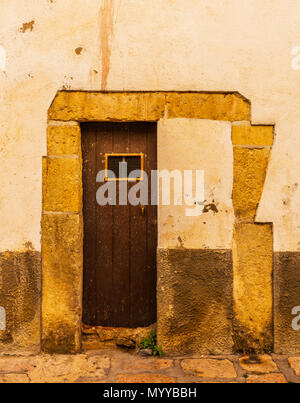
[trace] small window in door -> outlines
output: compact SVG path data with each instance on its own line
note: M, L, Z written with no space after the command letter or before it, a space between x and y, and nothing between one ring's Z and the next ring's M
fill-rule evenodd
M139 181L143 180L144 156L143 152L139 154L135 153L125 153L117 154L105 154L105 171L106 169L105 180L108 181Z

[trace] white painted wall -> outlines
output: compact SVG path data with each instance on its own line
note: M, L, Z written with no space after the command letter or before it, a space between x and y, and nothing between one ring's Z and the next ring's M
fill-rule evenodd
M252 119L255 124L276 124L276 138L265 188L257 220L275 222L275 251L300 250L300 189L299 134L300 76L296 47L300 45L300 0L58 0L1 0L0 27L0 44L6 51L6 70L0 69L0 223L0 250L23 249L25 242L31 242L36 249L40 249L41 183L41 156L45 154L46 126L46 113L57 89L64 87L72 89L102 89L104 70L108 72L106 89L131 90L185 90L238 91L252 101ZM24 24L34 20L33 30L20 31ZM83 47L81 54L77 55L74 50Z
M232 243L234 215L232 202L233 172L233 152L231 138L231 124L227 122L189 119L171 119L158 122L158 169L172 171L178 170L182 178L182 205L174 205L174 182L172 182L171 202L170 206L160 205L158 209L158 233L159 237L158 244L160 248L215 249L232 249ZM189 194L187 201L194 198L196 203L204 202L204 206L199 206L202 213L203 207L212 204L216 207L215 212L207 207L208 212L195 217L188 216L186 209L192 208L184 202L184 196ZM196 197L196 170L204 171L204 196L199 201ZM188 188L184 186L184 170L189 170L193 172L193 190L191 195ZM163 185L161 181L160 194L162 198Z

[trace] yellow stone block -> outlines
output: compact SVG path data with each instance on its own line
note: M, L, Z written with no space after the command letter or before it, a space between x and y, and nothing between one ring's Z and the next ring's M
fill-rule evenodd
M59 212L80 212L82 208L82 179L81 160L78 158L43 158L43 207L44 211Z
M227 121L237 121L250 120L250 103L245 99L237 94L193 93L169 93L167 96L167 118L184 118L205 119Z
M237 223L234 229L233 254L234 288L233 286L235 325L235 339L237 347L241 350L245 349L249 351L252 349L257 351L270 350L273 342L272 335L272 281L273 259L273 231L272 224L251 224Z
M238 145L259 146L272 146L274 138L274 126L233 126L232 131L232 141L233 145Z
M65 126L48 126L47 133L47 143L48 155L54 156L65 155L81 155L81 133L80 126L71 126L67 125Z
M253 149L234 147L234 172L233 195L233 202L236 218L243 220L249 220L254 221L256 213L256 211L260 201L266 176L270 153L270 149Z
M114 92L110 93L96 92L69 92L63 91L58 93L49 110L48 115L49 119L65 121L156 121L162 118L164 114L165 104L165 93L153 92L146 93L142 92Z
M42 304L42 334L43 350L50 353L71 353L78 352L80 348L81 326L82 279L83 251L83 223L81 215L73 214L44 214L42 220L42 293L43 297Z
M244 98L236 93L207 93L167 92L100 92L60 91L56 96L48 112L48 116L49 120L71 121L157 121L165 116L165 108L167 105L167 116L170 118L193 118L217 120L232 121L239 121L250 120L250 103Z

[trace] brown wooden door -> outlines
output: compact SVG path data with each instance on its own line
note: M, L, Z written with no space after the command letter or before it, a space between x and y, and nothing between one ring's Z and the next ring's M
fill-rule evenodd
M86 325L120 327L144 327L156 322L156 259L157 237L157 206L151 205L151 170L157 170L157 127L155 123L137 123L90 123L82 125L83 175L84 253L83 321ZM96 200L96 191L102 184L95 181L98 172L105 169L105 163L107 155L112 153L117 154L144 154L144 170L149 176L149 203L143 211L143 206L119 205L117 191L117 204L113 206L100 206ZM136 166L134 157L128 156L128 172L131 165ZM137 184L125 181L128 189ZM108 160L113 167L113 159ZM116 182L117 188L120 182Z

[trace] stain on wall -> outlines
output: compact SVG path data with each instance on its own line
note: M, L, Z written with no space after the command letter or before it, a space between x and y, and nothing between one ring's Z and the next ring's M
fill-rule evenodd
M83 48L81 47L79 47L75 49L76 56L77 55L81 55L81 54L83 50Z
M106 90L108 77L110 70L111 46L111 39L113 35L114 27L114 20L113 22L115 0L102 0L100 10L100 36L101 58L102 73L101 76L101 90Z
M24 23L23 24L21 28L20 29L19 28L20 32L25 33L26 31L30 31L32 32L34 28L35 22L33 19L32 21Z

